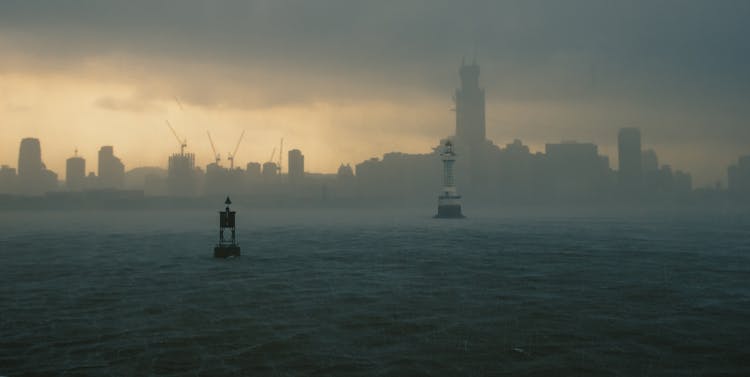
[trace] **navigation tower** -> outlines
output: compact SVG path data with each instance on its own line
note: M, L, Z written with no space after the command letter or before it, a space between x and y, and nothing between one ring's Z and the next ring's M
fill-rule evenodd
M224 211L220 212L220 223L219 242L214 249L214 258L220 258L236 257L240 256L240 247L237 241L236 236L235 211L230 210L231 201L229 197L227 197L225 203L226 207ZM225 231L230 231L231 236L227 238L225 235Z
M461 207L461 196L457 194L455 184L453 169L456 158L456 154L453 150L453 143L448 139L443 146L443 150L441 154L441 158L443 163L443 186L442 191L438 199L438 212L435 218L463 218Z

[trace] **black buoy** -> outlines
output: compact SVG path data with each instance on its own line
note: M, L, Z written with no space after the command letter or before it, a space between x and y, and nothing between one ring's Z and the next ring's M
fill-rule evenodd
M220 216L220 223L219 242L214 249L214 258L220 258L236 257L240 256L240 248L236 238L235 212L230 210L231 201L229 197L227 197L225 203L226 206L225 211L219 212ZM228 239L225 238L225 230L231 230L231 237Z

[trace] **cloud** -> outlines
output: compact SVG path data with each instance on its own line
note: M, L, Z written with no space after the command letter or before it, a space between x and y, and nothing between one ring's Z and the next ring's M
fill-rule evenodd
M598 1L452 2L355 3L341 1L305 2L233 1L215 2L185 1L177 5L171 2L132 1L123 2L6 2L0 5L0 24L6 38L16 41L16 47L59 68L80 60L124 55L137 58L145 69L168 60L173 67L158 67L160 75L172 68L171 75L189 65L217 69L226 77L246 70L265 71L285 92L312 99L322 86L293 85L292 78L305 85L311 81L356 83L363 87L385 83L389 86L413 86L437 96L455 83L454 74L461 55L471 55L475 45L485 73L483 82L499 98L538 100L609 97L631 100L670 100L692 95L704 100L748 94L750 77L744 68L750 55L744 39L750 27L744 25L750 4L730 1L713 4L695 1L604 3ZM206 97L212 91L205 88L197 103L214 103ZM271 91L271 102L286 100ZM238 83L253 85L239 77ZM331 98L337 93L321 93ZM197 78L193 75L181 79L190 80Z
M622 124L641 125L650 142L684 152L686 145L726 146L718 153L738 153L750 138L746 100L750 92L750 48L745 36L750 35L750 2L681 0L606 2L590 0L558 1L424 1L374 2L324 1L308 2L248 1L155 1L135 0L126 2L88 1L5 1L0 4L0 74L25 73L75 76L84 79L126 84L137 94L136 98L99 96L97 107L125 111L157 111L148 105L167 102L177 95L185 105L204 109L242 111L291 107L315 108L319 104L365 109L364 104L391 103L403 109L428 103L438 112L450 106L450 94L457 85L457 69L462 55L470 60L475 50L482 68L481 81L487 92L489 128L497 136L553 141L562 137L603 142ZM404 129L405 134L417 131L434 138L425 123L412 120L415 128ZM693 162L703 157L683 154L671 156Z
M114 111L119 111L134 112L138 113L147 112L164 111L164 108L154 103L141 98L136 98L132 97L128 98L119 98L108 96L98 97L94 102L94 106L102 109Z

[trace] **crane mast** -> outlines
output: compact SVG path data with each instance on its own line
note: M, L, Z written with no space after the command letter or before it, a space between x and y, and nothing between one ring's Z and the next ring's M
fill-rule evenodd
M210 143L212 150L214 154L215 160L216 165L218 166L220 162L220 154L217 153L216 150L215 146L212 139L209 131L207 131L207 133Z
M230 162L230 170L234 170L234 163L235 157L245 133L244 129L241 134L234 150L230 155L229 153L228 159Z
M168 126L178 142L180 146L180 155L184 155L184 150L187 146L187 139L180 139L180 138L175 130L169 121L170 120L166 120L166 122Z

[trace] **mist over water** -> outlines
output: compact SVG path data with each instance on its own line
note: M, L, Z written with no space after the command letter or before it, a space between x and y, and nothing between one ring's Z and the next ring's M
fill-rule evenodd
M0 377L95 376L750 376L750 138L749 1L583 1L401 2L143 1L35 1L0 1Z
M410 210L237 210L242 257L228 260L212 259L212 247L217 237L215 213L200 211L156 211L0 212L0 376L63 375L345 375L749 375L747 363L750 307L750 217L743 215L654 214L625 216L505 215L478 212L463 220L439 221Z

